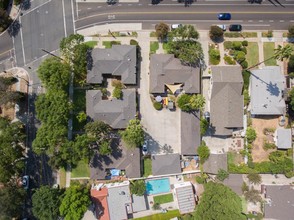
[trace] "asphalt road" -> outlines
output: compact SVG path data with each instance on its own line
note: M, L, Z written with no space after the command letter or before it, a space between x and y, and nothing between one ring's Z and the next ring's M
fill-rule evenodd
M135 22L140 22L145 23L144 28L152 28L159 21L164 21L168 23L190 23L194 24L201 29L209 29L210 25L215 24L227 24L238 23L243 25L245 30L253 29L261 29L286 30L291 23L294 24L294 0L279 0L280 4L275 1L264 1L261 5L257 4L249 4L246 0L230 1L199 0L188 7L184 7L184 4L173 0L165 0L156 5L152 5L150 1L142 0L137 3L119 3L110 6L105 3L78 3L76 12L77 16L75 23L77 30L95 25L110 23ZM217 21L217 14L221 12L230 12L232 15L232 21Z

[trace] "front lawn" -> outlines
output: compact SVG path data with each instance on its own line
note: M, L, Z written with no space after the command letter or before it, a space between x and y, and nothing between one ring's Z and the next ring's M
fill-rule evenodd
M65 188L66 186L66 172L62 167L59 171L60 181L60 188Z
M240 32L242 33L236 32L228 32L224 33L225 38L226 37L233 38L238 38L242 37L247 38L256 38L257 36L257 32Z
M167 220L171 219L175 217L179 217L181 216L179 212L179 210L168 210L168 212L166 213L161 213L149 216L142 217L140 218L136 218L136 220Z
M170 49L168 43L167 42L163 42L163 46L162 44L163 50L166 52L164 53L168 53L169 49Z
M242 211L243 213L247 213L247 202L244 196L239 197L241 198L242 204Z
M154 201L154 203L162 204L166 203L173 202L173 194L171 193L168 194L155 196L153 197Z
M250 67L258 63L259 62L259 58L258 45L256 42L248 42L247 50L246 59L248 63L248 67Z
M82 122L79 122L77 118L76 118L80 111L81 112L85 112L86 110L86 90L82 89L76 89L75 88L74 93L73 106L74 104L73 111L73 129L74 131L78 131L83 130L83 128L86 123L86 121Z
M143 176L145 177L149 177L147 176L152 175L152 162L150 158L146 158L145 160L144 158L144 172Z
M155 54L156 52L159 48L159 43L157 42L150 42L150 54Z
M93 48L97 45L98 41L89 41L84 43L89 46L91 48Z
M266 60L273 56L274 55L275 43L273 42L264 42L263 44L264 60ZM273 66L277 65L276 60L273 58L265 62L265 65L268 66Z
M88 163L86 161L82 160L81 162L80 160L76 168L72 169L71 173L71 177L74 178L86 177L90 177L90 169Z
M119 45L122 43L119 41L103 41L102 43L105 48L112 48L112 45Z

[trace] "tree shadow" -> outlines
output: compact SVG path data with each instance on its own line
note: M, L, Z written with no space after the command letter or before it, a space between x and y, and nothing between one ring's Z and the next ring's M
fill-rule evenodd
M267 91L269 91L271 95L275 96L279 96L280 92L280 90L277 85L276 82L274 85L271 81L268 85L267 83Z
M23 0L22 2L21 9L23 10L27 10L31 8L31 4L30 0Z
M90 50L89 48L86 54L87 66L87 70L92 70L93 66L93 63L92 50L94 50L90 48Z
M8 31L8 34L12 37L16 37L18 34L21 27L21 25L18 20L15 20L9 27L7 31Z

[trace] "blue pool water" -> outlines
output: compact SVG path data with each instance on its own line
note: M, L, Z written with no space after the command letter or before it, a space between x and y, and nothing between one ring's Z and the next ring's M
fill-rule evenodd
M148 195L160 194L161 193L166 193L170 191L170 183L168 178L163 178L165 179L159 179L146 181L146 191Z

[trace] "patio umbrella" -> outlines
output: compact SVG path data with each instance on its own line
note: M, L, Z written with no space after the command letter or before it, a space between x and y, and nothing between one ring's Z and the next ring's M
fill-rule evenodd
M156 96L155 100L157 101L155 102L161 102L162 101L162 97L160 96Z

